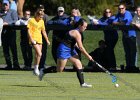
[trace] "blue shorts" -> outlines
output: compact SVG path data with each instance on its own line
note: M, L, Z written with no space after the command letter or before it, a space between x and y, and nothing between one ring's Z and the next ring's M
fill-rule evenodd
M62 43L61 42L57 49L57 58L62 59L67 59L75 55L77 55L77 53L75 49L71 49L71 48Z

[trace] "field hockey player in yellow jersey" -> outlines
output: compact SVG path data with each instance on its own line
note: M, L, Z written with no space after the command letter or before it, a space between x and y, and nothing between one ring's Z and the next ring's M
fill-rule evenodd
M50 41L48 39L47 34L45 30L45 27L43 19L42 21L43 15L45 13L43 13L39 11L38 10L35 14L34 18L31 18L28 22L27 28L28 28L29 41L30 43L33 47L35 51L35 58L34 65L35 63L34 68L33 74L34 73L35 75L39 75L40 74L39 71L38 67L39 67L40 60L42 53L42 35L43 35L48 45L50 45Z

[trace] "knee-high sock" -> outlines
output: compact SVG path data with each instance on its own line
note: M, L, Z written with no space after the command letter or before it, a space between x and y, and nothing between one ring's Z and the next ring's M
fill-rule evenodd
M77 77L80 83L80 85L84 83L84 78L83 73L83 69L77 69Z
M57 71L56 70L56 66L53 66L46 68L42 71L45 73L56 73Z

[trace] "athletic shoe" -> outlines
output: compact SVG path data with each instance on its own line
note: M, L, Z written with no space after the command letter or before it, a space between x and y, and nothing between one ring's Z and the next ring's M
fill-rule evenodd
M43 71L44 69L45 68L41 68L40 71L39 77L38 75L40 81L42 81L42 80L44 76L45 75Z
M84 83L80 85L82 86L80 87L91 88L92 86L92 85L85 83Z
M27 66L25 66L24 65L23 70L32 70L31 67Z
M34 68L33 74L37 76L41 75L40 74L40 73L38 68Z
M19 65L14 65L13 68L15 70L20 70L21 69Z

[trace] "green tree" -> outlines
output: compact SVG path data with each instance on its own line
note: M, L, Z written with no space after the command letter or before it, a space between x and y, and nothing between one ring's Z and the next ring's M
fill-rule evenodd
M35 9L36 9L37 5L41 3L44 4L46 11L47 14L51 15L55 15L57 11L58 10L56 10L58 6L63 6L68 14L70 13L72 8L75 7L79 8L81 12L82 15L92 14L92 15L96 14L94 15L102 15L102 13L105 8L109 8L113 10L113 12L116 12L117 8L118 3L119 5L120 0L86 0L86 2L83 0L26 0L25 8L27 8L27 7L31 9L33 13ZM140 5L140 0L134 0L135 2L136 7L139 3Z

